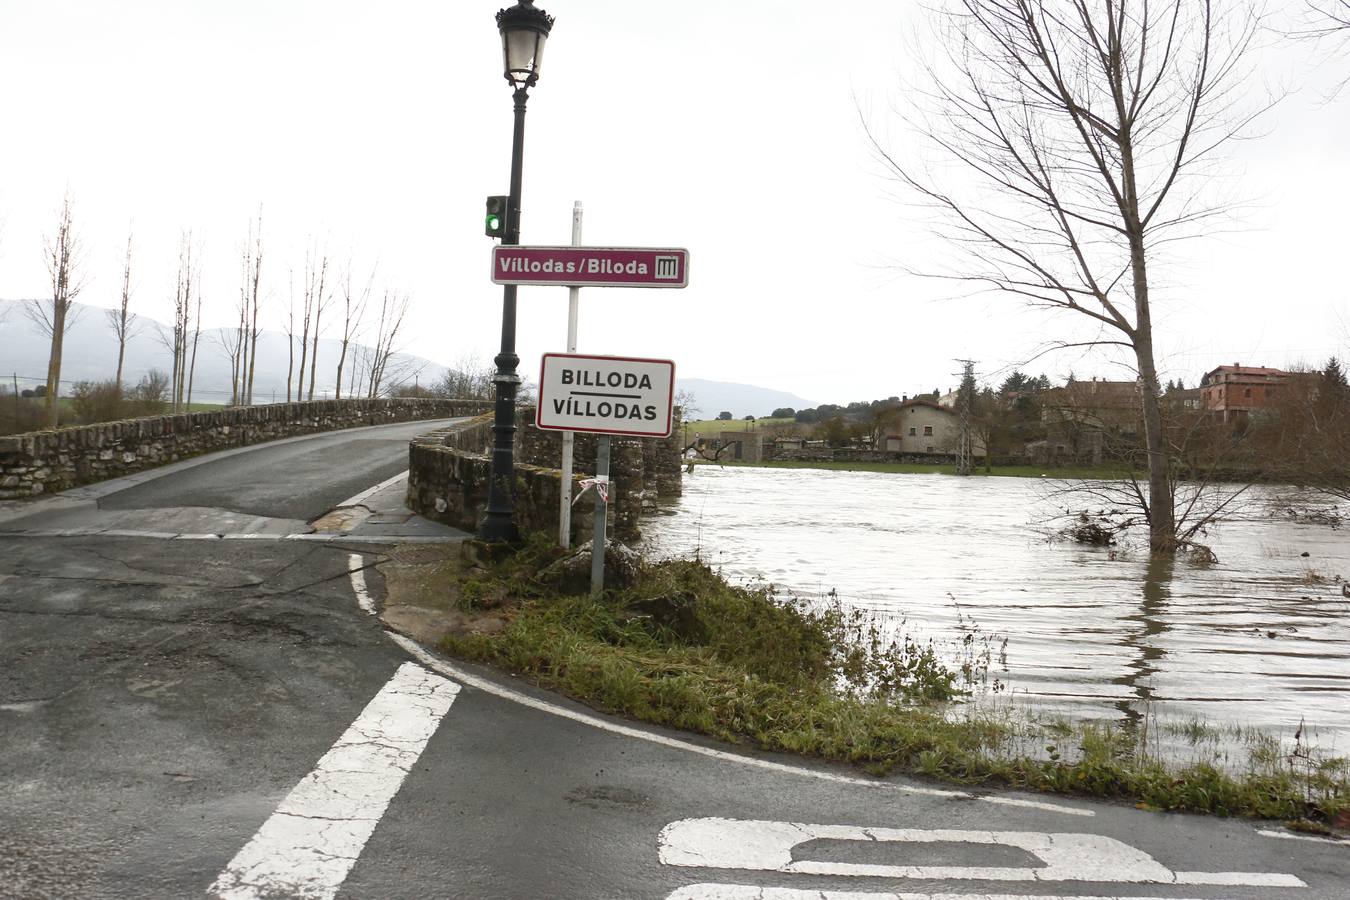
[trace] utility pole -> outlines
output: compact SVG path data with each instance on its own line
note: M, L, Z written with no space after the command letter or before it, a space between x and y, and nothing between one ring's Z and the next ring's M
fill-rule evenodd
M956 475L971 475L972 463L972 427L971 418L975 392L974 360L956 360L962 364L961 380L957 395L957 409L959 417L959 437L956 464Z

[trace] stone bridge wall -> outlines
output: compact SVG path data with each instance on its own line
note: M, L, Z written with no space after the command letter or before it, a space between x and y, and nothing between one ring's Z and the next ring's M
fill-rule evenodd
M421 436L411 443L407 505L421 515L470 532L475 531L486 507L491 466L492 418L490 414ZM630 542L639 535L639 515L655 508L656 498L680 495L680 445L674 436L667 439L614 439L611 448L611 507L613 536ZM517 417L514 505L517 525L523 532L538 531L556 533L561 490L561 433L536 429L533 408L521 408ZM575 482L594 471L597 435L577 434L574 451ZM593 505L590 494L575 505L572 519L573 545L585 541L590 535Z
M29 497L138 472L204 453L304 434L408 421L476 415L491 409L491 402L419 398L366 399L362 398L222 408L218 411L148 417L64 429L0 437L0 499Z

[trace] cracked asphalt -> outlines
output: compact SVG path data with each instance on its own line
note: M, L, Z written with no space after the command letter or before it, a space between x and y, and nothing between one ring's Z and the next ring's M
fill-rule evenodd
M997 795L1045 807L1006 805L900 777L872 783L854 771L756 754L754 767L709 741L659 729L621 730L630 726L490 672L464 665L439 673L460 688L418 755L383 741L402 782L382 813L361 812L373 829L336 893L342 898L597 898L748 897L776 887L784 900L849 890L863 897L997 896L1321 900L1350 897L1350 846L1261 835L1279 825L1149 813L1123 806L1030 795ZM355 562L378 604L384 585L375 565L388 545L276 540L176 540L128 535L0 536L0 898L201 898L298 785L302 784L411 659L356 602L349 571ZM424 426L389 426L259 447L187 468L60 512L66 522L104 510L134 511L152 523L157 510L190 508L305 523L406 467L406 440ZM1076 881L1024 882L962 877L961 868L1039 866L1034 854L1007 844L977 844L959 837L974 832L1088 833L1136 848L1172 872L1285 873L1306 887L1095 882L1090 858ZM707 819L866 827L944 831L947 840L918 844L816 839L792 848L793 858L825 861L812 872L767 869L748 854L738 868L661 861L662 836L675 823ZM884 866L936 867L925 877L887 877ZM413 707L429 701L419 689L404 692Z

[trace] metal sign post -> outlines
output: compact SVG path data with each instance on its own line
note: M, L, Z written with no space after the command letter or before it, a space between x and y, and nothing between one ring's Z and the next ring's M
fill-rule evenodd
M571 513L573 485L574 431L565 431L562 436L562 480L560 496L559 529L559 546L563 549L570 549ZM579 309L579 287L574 285L569 288L567 353L576 353ZM582 238L582 201L574 201L572 228L572 246L579 246Z
M607 433L598 437L597 444L596 473L596 495L592 547L591 584L591 597L598 598L603 590L605 557L607 544L606 532L607 528L608 492L611 439Z
M597 597L603 589L604 565L610 482L611 434L645 437L668 437L672 429L675 368L672 360L609 356L547 353L542 356L536 424L539 429L598 434L595 478L582 484L596 491L596 500L592 550L592 594Z

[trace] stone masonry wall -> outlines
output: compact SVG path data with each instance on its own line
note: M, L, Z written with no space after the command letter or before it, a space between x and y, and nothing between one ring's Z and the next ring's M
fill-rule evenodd
M410 446L410 470L407 505L422 515L467 531L475 531L486 507L491 466L492 418L490 414L418 437ZM680 489L680 448L677 439L644 439L616 438L611 445L611 508L614 537L628 542L639 536L639 515L655 508L655 497L677 496ZM533 408L521 408L517 417L514 506L520 530L556 532L561 490L561 433L536 429ZM574 451L574 481L594 472L597 436L577 433ZM572 519L573 545L588 539L594 504L589 494L575 505Z
M397 422L476 415L491 408L490 402L416 398L370 399L360 398L224 408L218 411L149 417L64 429L0 437L0 499L30 497L138 472L204 453L298 435Z

